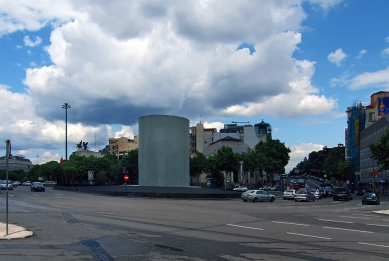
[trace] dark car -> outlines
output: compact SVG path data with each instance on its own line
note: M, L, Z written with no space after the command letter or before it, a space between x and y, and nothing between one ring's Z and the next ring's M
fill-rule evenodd
M40 182L32 182L31 185L31 191L38 191L45 192L45 188L44 185Z
M320 189L318 189L322 196L322 198L326 198L327 196L327 194L326 194L324 189L318 188Z
M380 197L378 193L372 192L365 192L362 197L362 204L374 204L378 205L382 202L380 202Z
M365 190L359 190L356 192L356 196L363 196L365 192Z
M333 198L334 202L336 200L343 199L348 201L352 199L352 196L350 191L346 188L335 188L335 190L333 192Z

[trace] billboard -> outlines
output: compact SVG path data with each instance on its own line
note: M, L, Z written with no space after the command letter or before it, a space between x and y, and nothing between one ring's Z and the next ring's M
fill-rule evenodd
M388 113L389 111L389 97L386 97L382 98L378 98L378 115L381 116L382 116Z

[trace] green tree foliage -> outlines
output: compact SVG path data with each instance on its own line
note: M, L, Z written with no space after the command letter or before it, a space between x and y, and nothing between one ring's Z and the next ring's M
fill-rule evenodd
M349 172L351 171L351 167L350 163L345 161L345 151L344 147L336 147L334 148L329 150L328 156L325 160L324 163L324 168L326 175L327 173L327 178L334 178L338 180L341 180L342 176L348 176Z
M372 155L371 158L375 160L376 162L380 167L379 171L388 170L389 170L389 128L380 138L378 141L369 145L370 151Z
M257 154L258 159L261 161L260 165L263 170L269 173L285 173L285 167L288 163L290 159L289 153L292 151L289 148L285 146L285 144L281 142L277 139L273 140L273 139L266 142L261 141L255 146L255 150Z
M197 184L198 184L198 175L199 175L204 172L208 171L208 163L207 159L203 153L197 151L194 156L190 157L190 174L193 178L194 176Z
M219 185L223 183L224 181L224 176L223 172L226 173L233 172L231 171L237 170L239 158L238 157L233 151L231 147L225 146L224 146L219 149L218 150L216 154L211 155L208 159L208 166L210 174L209 173L208 177L217 179Z
M128 174L130 179L130 183L132 181L136 181L138 180L138 176L139 168L138 161L139 155L138 150L131 150L120 162L120 166L121 170L124 166ZM118 172L120 172L119 179L117 180L122 181L123 181L123 175L122 170Z

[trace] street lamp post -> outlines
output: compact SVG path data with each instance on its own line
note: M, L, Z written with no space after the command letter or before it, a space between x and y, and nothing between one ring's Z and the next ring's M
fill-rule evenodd
M67 148L67 113L68 109L72 108L71 107L70 104L66 103L62 105L62 108L65 109L65 166L67 166L68 159ZM72 186L73 184L73 174L72 176Z
M243 166L244 162L242 161L238 162L240 163L240 171L241 181L241 185L243 185Z

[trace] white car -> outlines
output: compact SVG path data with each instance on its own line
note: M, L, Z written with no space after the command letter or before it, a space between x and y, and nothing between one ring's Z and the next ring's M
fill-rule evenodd
M240 187L236 187L232 190L234 191L238 191L243 192L249 190L247 188L243 186L238 186Z
M295 195L297 191L293 189L288 189L284 191L283 194L283 200L290 199L294 199L294 195Z

